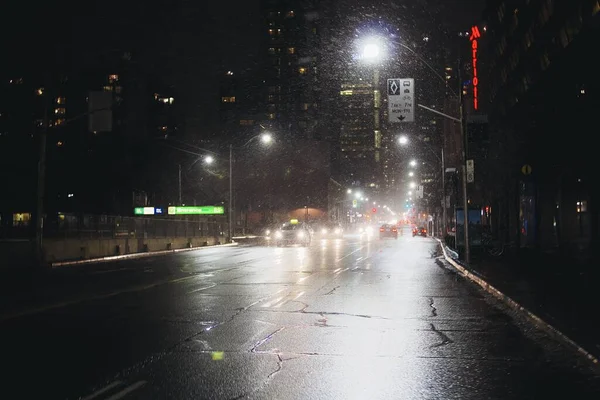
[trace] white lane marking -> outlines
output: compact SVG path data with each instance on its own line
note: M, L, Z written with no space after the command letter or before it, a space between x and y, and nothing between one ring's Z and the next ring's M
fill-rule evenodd
M212 288L216 286L217 286L217 284L213 284L208 286L199 288L188 292L188 294L189 294L205 290Z
M122 398L133 391L143 386L148 382L144 381L140 381L131 385L119 392L115 394L107 399L105 400L117 400Z
M121 384L123 382L119 381L115 381L110 384L85 397L80 400L90 400L95 398Z
M338 262L344 259L357 252L361 250L365 247L367 247L364 245L351 252L336 260L336 262Z
M282 296L270 302L264 303L266 304L261 305L261 307L269 307L273 304L275 304L282 300L285 297L283 296Z

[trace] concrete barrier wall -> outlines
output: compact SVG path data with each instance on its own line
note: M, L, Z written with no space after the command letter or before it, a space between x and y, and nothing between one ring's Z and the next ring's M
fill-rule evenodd
M35 256L33 243L27 239L23 240L0 240L0 269L15 269L31 267L35 265Z
M191 238L179 237L153 239L135 238L103 239L55 239L49 238L44 240L44 252L46 262L52 262L94 258L142 252L148 252L166 250L170 250L219 244L225 244L225 237L216 237L193 237Z

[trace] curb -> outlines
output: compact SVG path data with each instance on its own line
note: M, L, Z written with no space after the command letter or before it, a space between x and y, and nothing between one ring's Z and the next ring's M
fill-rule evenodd
M506 305L526 318L530 322L538 328L543 330L564 342L594 364L598 365L600 361L597 357L593 355L555 327L544 320L519 303L490 284L479 276L475 274L448 256L445 246L439 239L435 239L439 242L443 252L445 260L449 263L465 277L477 284L487 292L504 303Z
M229 247L233 247L238 245L238 243L230 243L228 244L216 245L169 250L165 250L142 253L135 253L123 255L111 256L87 259L79 260L56 262L50 263L51 268L66 266L80 265L113 261L132 259L164 255L182 252L194 251L212 248Z

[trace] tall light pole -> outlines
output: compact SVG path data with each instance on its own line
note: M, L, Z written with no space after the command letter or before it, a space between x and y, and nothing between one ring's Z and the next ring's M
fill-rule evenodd
M235 212L234 207L233 173L234 153L234 148L232 143L230 143L229 148L229 219L228 230L229 242L232 242L234 233ZM239 148L244 148L250 145L256 139L260 138L264 144L270 144L273 140L272 134L267 133L261 133L252 137L243 145Z
M464 219L465 263L470 264L470 249L469 234L468 230L469 226L468 207L468 191L466 177L466 168L467 156L466 152L467 146L467 142L465 130L462 90L459 88L458 92L450 88L447 81L424 59L420 55L407 45L396 39L392 39L392 41L408 51L421 62L438 78L444 83L445 87L451 91L458 98L459 106L459 117L457 118L419 104L417 106L454 121L458 123L461 134L462 142L462 161L461 159L462 169L461 173L462 179L462 183ZM363 58L368 58L372 60L377 59L380 55L379 49L374 49L378 44L372 40L364 46L363 53ZM460 81L460 59L458 68L459 74L459 83ZM443 178L445 181L445 170ZM445 197L444 199L444 207L445 205Z

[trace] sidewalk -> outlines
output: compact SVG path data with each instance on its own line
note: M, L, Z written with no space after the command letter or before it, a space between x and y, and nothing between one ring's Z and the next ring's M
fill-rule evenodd
M557 253L542 253L538 251L521 249L518 253L495 258L490 256L474 259L469 268L472 272L484 279L490 284L556 328L593 355L600 359L600 336L597 331L600 326L600 298L598 289L600 285L600 269L596 260L580 261L573 257Z

